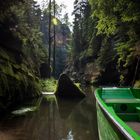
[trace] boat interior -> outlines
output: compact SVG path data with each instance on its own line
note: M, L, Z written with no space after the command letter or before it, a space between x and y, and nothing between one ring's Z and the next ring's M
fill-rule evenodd
M116 89L108 88L103 88L101 94L102 92L101 97L112 112L113 113L114 113L125 122L134 130L139 134L140 134L140 89L122 88L114 88Z

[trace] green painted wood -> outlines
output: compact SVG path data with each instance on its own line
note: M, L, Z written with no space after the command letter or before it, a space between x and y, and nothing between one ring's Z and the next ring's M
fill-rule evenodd
M112 125L110 125L110 123L106 118L106 117L100 108L98 104L97 104L96 108L97 106L97 113L98 125L99 139L102 140L120 140L120 139L124 140L123 136L122 139L120 135L117 131L114 131L114 129ZM110 107L110 108L113 112L113 108Z
M107 98L103 100L107 103L121 103L134 104L140 103L140 99L133 98L129 99L122 98L118 99L114 98L111 98L107 99Z
M106 118L105 116L103 121L102 119L102 123L100 123L99 128L100 132L99 133L101 139L105 139L104 138L106 135L106 139L110 139L109 135L103 134L106 133L105 130L100 130L101 129L104 127L105 129L108 129L109 127L109 122L107 125L105 124L101 124L107 122L104 120L108 120L107 117L115 122L116 123L111 123L110 121L110 126L115 125L117 129L118 127L120 131L124 131L124 134L128 134L130 137L130 139L138 140L140 140L140 136L134 129L127 125L127 122L132 122L130 123L136 122L140 122L140 89L134 90L136 89L126 88L102 88L95 90L95 95L97 102L102 109L99 111L105 110L105 113L107 113ZM116 130L112 127L114 129L110 129L112 132L113 135ZM112 140L117 140L118 138L119 137L115 138ZM98 115L98 118L102 116L100 115L102 114ZM126 139L129 139L127 136L126 137ZM97 109L97 113L98 111L98 110L99 106ZM116 133L118 133L117 135L120 133L118 132ZM120 136L119 139L121 139ZM110 131L109 133L111 133Z
M131 99L135 98L132 93L130 89L131 88L103 88L102 91L102 98L104 99L108 98L107 99L111 98L120 99L122 98Z

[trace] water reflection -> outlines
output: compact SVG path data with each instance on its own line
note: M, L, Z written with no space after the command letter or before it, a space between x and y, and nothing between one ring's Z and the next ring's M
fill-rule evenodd
M57 102L59 107L59 112L61 119L65 119L64 120L68 118L75 108L82 100L83 99L75 99L71 100L67 99L63 99L57 98Z
M57 100L54 95L46 95L37 106L38 106L38 110L37 108L34 112L29 112L23 115L15 116L11 115L6 117L0 121L0 140L97 140L98 138L97 130L96 117L95 103L93 103L93 95L89 94L89 96L81 101L82 100ZM23 105L22 108L24 107Z

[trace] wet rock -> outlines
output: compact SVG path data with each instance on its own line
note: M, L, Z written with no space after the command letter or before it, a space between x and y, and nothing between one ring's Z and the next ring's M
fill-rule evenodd
M61 74L58 82L58 86L55 95L56 93L56 96L64 98L84 98L85 96L85 94L80 90L79 89L70 79L66 74Z

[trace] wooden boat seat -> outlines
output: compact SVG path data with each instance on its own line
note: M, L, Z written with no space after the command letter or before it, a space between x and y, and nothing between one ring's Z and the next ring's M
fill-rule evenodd
M110 99L112 98L108 99L104 99L105 103L115 103L120 104L124 103L131 104L140 104L140 99L134 98L129 99L119 98L121 99L116 98Z
M121 89L115 89L115 90L111 88L103 88L102 91L102 98L105 99L113 99L111 98L118 99L123 99L121 98L128 99L134 99L135 97L134 98L132 91L131 93L131 89L127 88Z
M103 100L107 103L115 103L120 104L124 103L129 104L140 104L140 99L134 97L132 91L131 93L131 89L129 88L118 89L116 88L115 90L111 88L103 88L102 91L102 96Z

